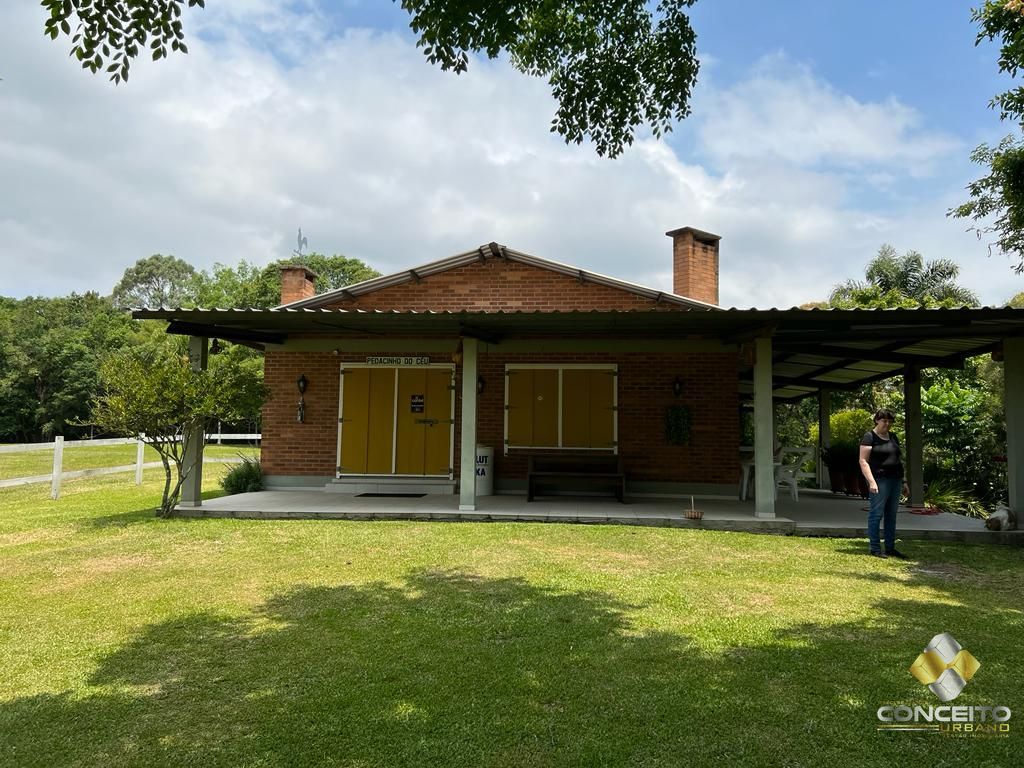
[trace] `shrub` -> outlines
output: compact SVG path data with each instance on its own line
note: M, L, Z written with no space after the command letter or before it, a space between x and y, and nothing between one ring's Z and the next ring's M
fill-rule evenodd
M221 485L227 493L231 495L240 493L255 492L263 489L263 474L260 460L239 454L241 462L230 469L221 480Z
M968 517L983 518L987 517L987 512L983 503L979 500L968 490L948 480L941 479L933 482L925 489L924 499L926 506L938 508L944 512L963 515Z

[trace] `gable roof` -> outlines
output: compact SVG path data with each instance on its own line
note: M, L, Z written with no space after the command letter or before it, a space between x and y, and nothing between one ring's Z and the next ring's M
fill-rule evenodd
M415 281L460 267L489 260L500 259L532 266L578 279L581 283L588 282L621 290L650 299L658 303L674 304L690 310L706 311L719 310L718 306L672 293L662 291L517 251L492 242L476 249L388 275L370 279L308 298L281 305L276 309L317 309L327 307L341 300L349 300L379 290Z

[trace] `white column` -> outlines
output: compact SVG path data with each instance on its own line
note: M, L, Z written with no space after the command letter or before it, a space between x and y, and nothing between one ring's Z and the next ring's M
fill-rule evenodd
M907 364L904 371L904 399L906 430L905 436L907 463L907 481L910 493L909 502L912 507L924 507L922 417L920 370L917 365Z
M475 511L476 507L475 479L476 475L477 411L478 347L477 339L464 338L462 343L463 349L462 372L461 440L460 445L460 488L459 511Z
M137 439L136 472L136 477L135 479L136 485L141 485L143 481L145 440L144 439L145 436L143 432Z
M64 436L56 436L54 442L54 448L51 479L51 499L55 499L59 498L62 478L62 459L64 444Z
M203 459L203 451L205 439L204 428L201 424L184 436L184 447L183 466L187 474L181 489L180 506L201 507L201 499ZM189 355L192 371L206 370L208 361L208 338L194 336L189 338Z
M824 388L819 390L818 427L818 454L816 463L817 473L817 483L819 489L829 489L831 485L827 467L823 459L823 454L830 445L831 390Z
M1005 338L1003 342L1004 366L1004 394L1007 440L1007 483L1010 509L1016 514L1019 528L1024 528L1024 337Z
M754 393L754 426L755 430L754 453L755 487L755 518L775 518L775 483L773 457L774 448L773 443L772 349L772 338L767 336L756 339L756 356L753 373Z

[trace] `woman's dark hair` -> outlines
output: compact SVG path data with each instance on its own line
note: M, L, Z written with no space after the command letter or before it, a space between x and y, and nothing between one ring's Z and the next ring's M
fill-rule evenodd
M874 415L873 419L876 424L879 420L883 419L887 419L894 422L895 418L892 411L887 409L879 409Z

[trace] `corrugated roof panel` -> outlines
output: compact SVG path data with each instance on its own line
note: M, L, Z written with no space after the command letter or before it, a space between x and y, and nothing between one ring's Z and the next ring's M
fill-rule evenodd
M829 356L822 356L806 354L795 354L786 358L786 363L790 363L817 366L818 367L829 365L839 361L842 358Z
M800 366L783 363L774 365L772 369L774 374L778 376L789 377L796 377L811 374L820 369L821 366Z

